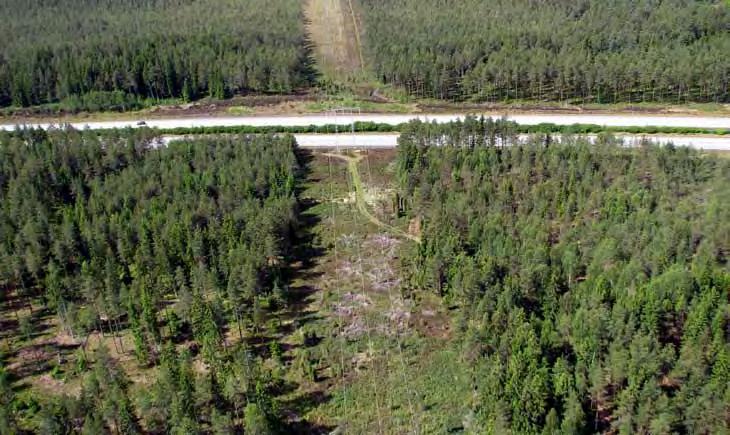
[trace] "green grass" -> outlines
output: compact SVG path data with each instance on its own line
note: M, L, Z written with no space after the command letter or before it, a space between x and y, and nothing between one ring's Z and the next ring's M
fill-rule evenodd
M284 126L227 126L183 128L161 129L155 129L159 134L180 135L234 134L263 134L286 133L296 134L299 133L318 133L323 134L347 131L351 131L352 125L343 125L329 124L320 126L313 125L288 127ZM393 132L398 131L398 126L383 123L363 122L357 122L355 125L355 132Z
M394 227L381 221L371 213L365 199L365 191L358 167L358 163L361 159L350 157L344 157L347 161L348 169L355 193L357 208L365 219L387 231L389 233L419 243L421 242L420 238L411 235L399 228Z
M630 134L673 134L680 135L693 134L724 135L730 135L730 129L715 129L684 127L646 126L647 127L604 126L593 124L575 124L562 126L550 123L543 123L535 125L517 125L517 131L520 133L548 133L571 134L629 133Z
M459 351L448 349L433 349L428 339L414 339L408 341L401 355L395 345L390 343L390 358L381 360L370 370L362 372L351 384L341 386L333 395L332 400L313 410L308 417L313 420L327 420L330 415L338 416L345 433L445 433L463 428L465 422L469 420L471 400L471 369L459 359Z
M381 229L364 218L352 200L353 185L347 162L313 152L309 180L301 197L315 200L315 205L306 212L317 217L318 222L312 230L318 245L327 248L317 262L312 277L301 283L317 288L317 295L309 309L317 311L317 319L307 325L322 341L308 351L317 363L319 378L317 382L303 382L302 387L282 399L282 403L295 403L295 411L308 422L332 428L346 425L338 410L338 403L356 407L358 402L371 400L367 387L375 386L371 383L355 393L348 386L381 365L393 363L392 338L378 331L377 327L389 327L386 315L391 305L388 292L369 291L372 262L377 262L383 253L361 248L370 235L382 233ZM345 331L359 323L373 328L372 333L350 336ZM362 305L350 299L354 295L367 298L371 303ZM353 313L343 316L337 314L338 307L351 307ZM324 393L331 398L322 403L312 400L318 394ZM363 265L364 281L357 272L359 263ZM379 391L378 400L386 392ZM299 376L295 371L290 375Z
M125 109L117 108L111 109L107 107L99 106L99 109L89 111L83 108L73 108L65 101L27 107L20 107L12 106L0 108L0 117L27 116L36 116L41 117L50 116L73 115L94 115L94 119L114 119L127 118L131 115L138 114L163 106L184 104L184 101L180 99L166 99L138 98L130 105Z
M706 153L706 154L714 156L725 159L730 159L730 151L722 150L709 150L704 152Z
M292 104L282 109L281 113L321 113L343 107L351 108L367 113L384 113L401 114L434 111L464 112L468 110L480 110L480 107L524 111L544 109L579 109L611 112L648 111L704 114L709 115L730 115L730 104L716 103L688 103L678 105L648 102L642 103L589 104L548 101L517 100L491 103L484 103L476 101L455 102L425 98L415 98L396 86L382 84L371 79L363 78L353 83L324 85L319 89L327 94L327 99L307 102L292 100ZM120 120L131 119L142 116L153 116L157 110L166 106L185 104L181 99L140 99L135 105L124 110L107 110L91 111L77 110L69 111L62 103L52 103L30 107L8 107L0 108L0 118L24 117L41 119L51 117L63 117L67 121L75 119L94 120ZM205 98L196 103L208 103L218 106L220 113L236 116L256 114L260 108L240 105L226 106L230 104L236 104L236 99L228 100L216 100ZM390 100L390 102L377 102L369 96L374 89L380 97ZM286 102L286 96L282 96L282 101Z
M244 106L232 106L226 109L227 114L238 116L246 115L250 115L255 113L255 111L252 107Z
M315 113L324 112L343 107L358 109L363 112L390 113L410 113L416 110L414 105L400 102L386 103L364 100L348 94L334 95L330 100L308 103L304 105L305 111Z
M580 100L570 101L561 101L516 100L488 102L476 99L461 101L447 101L430 98L422 98L416 99L410 98L406 100L416 103L424 111L447 111L462 112L466 110L482 107L486 110L506 110L523 111L546 110L582 110L611 113L642 112L649 114L653 112L660 113L686 113L700 115L730 115L730 104L724 103L686 103L678 104L655 102L644 102L630 103L626 102L612 103L584 103Z
M319 319L309 325L323 341L310 350L319 367L320 382L308 383L282 400L286 403L298 403L297 412L305 421L333 429L338 428L344 433L443 433L461 427L470 414L472 393L471 371L468 365L458 358L458 350L450 348L448 337L429 335L425 330L442 332L449 319L444 313L438 329L427 329L417 319L424 309L441 313L445 311L434 297L411 301L412 322L397 335L388 314L393 307L393 298L400 296L398 287L386 292L371 289L372 274L385 262L398 267L396 260L384 257L384 253L362 248L370 235L387 233L363 216L357 202L341 202L356 190L368 187L369 177L364 175L353 184L352 165L357 163L313 153L310 179L302 197L316 199L316 205L307 212L318 216L320 221L313 230L320 245L330 247L319 261L315 271L323 274L320 279L307 282L319 288L317 303ZM378 155L371 151L369 164L375 177L374 185L384 188L392 184L391 174L392 154ZM367 295L370 304L355 308L356 315L340 320L332 309L343 302L343 294ZM342 336L342 330L357 318L373 329L371 333L355 338ZM356 271L361 259L365 280L356 275L336 271L348 263ZM311 398L318 392L325 392L328 398L320 403ZM411 246L412 242L402 241L401 247ZM365 163L361 160L359 170L363 172ZM337 219L331 220L333 208ZM344 362L345 373L339 371Z
M671 134L682 135L692 134L715 135L719 136L730 135L730 129L713 129L686 127L659 127L655 126L641 127L610 127L592 124L557 125L550 123L545 123L534 125L514 124L515 133L588 134L613 133L644 134ZM331 125L317 126L313 125L288 127L284 126L236 126L157 129L160 134L179 135L234 134L311 133L333 133L337 131L347 131L351 130L351 125ZM402 131L405 125L393 125L384 123L364 122L355 122L355 131L360 133L375 132L386 133Z

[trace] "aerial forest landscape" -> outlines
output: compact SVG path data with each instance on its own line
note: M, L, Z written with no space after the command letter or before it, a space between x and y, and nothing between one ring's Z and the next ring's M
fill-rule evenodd
M719 0L0 0L0 297L0 435L131 434L729 434L730 425L730 1Z

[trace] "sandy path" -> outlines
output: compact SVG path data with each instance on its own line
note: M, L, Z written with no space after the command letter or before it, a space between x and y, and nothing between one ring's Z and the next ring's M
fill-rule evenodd
M352 0L305 0L305 15L308 21L307 28L310 38L314 45L315 58L320 69L323 73L337 79L344 80L360 72L364 63L363 58L357 19L353 9Z

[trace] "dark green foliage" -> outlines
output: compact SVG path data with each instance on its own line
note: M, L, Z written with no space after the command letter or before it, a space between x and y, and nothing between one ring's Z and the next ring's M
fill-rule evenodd
M15 395L10 381L9 376L4 367L4 361L2 361L2 355L0 355L0 433L7 434L14 434L18 432L15 414Z
M0 3L0 32L4 35L0 43L0 106L26 106L57 102L60 110L74 112L81 110L127 110L142 107L144 99L181 98L187 100L209 95L216 98L247 91L276 92L285 93L310 84L313 79L304 38L304 26L299 2L292 0L199 0L91 0L29 1L11 0Z
M93 434L108 432L114 427L116 433L127 435L137 434L141 432L128 391L129 382L124 372L108 354L106 348L100 347L94 354L95 363L90 372L84 375L83 384L79 397L62 396L47 398L37 417L37 432L57 435L74 433Z
M13 287L22 284L28 293L42 297L77 332L111 328L112 321L100 324L98 319L128 314L129 324L146 348L160 343L163 335L157 313L162 300L192 288L192 304L182 316L192 321L196 334L221 327L209 301L227 297L223 284L241 269L253 271L247 278L252 298L270 291L268 281L279 273L269 260L285 254L287 245L280 243L296 224L293 178L297 167L290 138L246 137L176 143L171 148L153 149L147 132L110 133L102 137L88 133L27 131L0 137L0 192L2 199L0 252L4 258L20 258L21 263L2 262L0 284Z
M86 412L84 429L89 430L102 424L107 427L114 426L120 434L134 434L140 432L133 406L128 394L129 381L120 366L108 356L107 349L101 346L94 356L95 362L91 372L86 376L80 400L82 404L76 412Z
M34 300L50 309L69 332L83 339L93 332L105 333L119 355L134 353L142 369L159 363L159 378L149 380L153 387L134 400L129 397L125 372L104 352L93 355L80 402L62 398L45 402L37 422L38 431L57 434L78 431L99 433L99 427L114 427L118 433L136 433L140 417L146 428L184 434L207 428L215 412L216 431L241 424L245 404L255 401L270 422L276 421L277 412L271 400L272 381L261 367L259 359L224 342L227 329L240 328L248 335L264 317L250 315L284 278L281 268L289 254L291 234L298 226L298 202L294 189L300 170L292 136L242 136L179 142L157 149L150 131L77 132L27 130L0 136L0 297L16 291L23 301ZM86 352L79 348L75 361L79 375L87 370ZM12 428L14 414L3 405L0 424ZM120 337L129 333L135 348L126 350ZM196 357L208 370L204 376L193 368ZM5 405L5 378L0 376L0 400ZM241 316L249 316L249 323L241 323Z
M589 134L608 133L653 134L697 134L730 135L730 129L717 129L682 127L651 126L643 127L618 127L589 124L560 125L548 123L534 125L520 124L512 125L516 132L523 133ZM351 125L333 125L285 126L231 126L158 129L154 130L159 134L176 135L240 134L309 133L332 133L336 131L346 131L352 127ZM408 124L391 124L367 122L355 122L354 127L355 132L400 132L407 128Z
M566 1L504 0L362 0L367 53L378 80L403 86L416 96L487 101L518 99L573 100L598 102L639 101L685 102L690 101L729 101L730 41L729 33L730 11L727 2L714 0L616 0L608 2L597 0Z
M350 131L353 125L326 124L328 125L290 126L224 126L179 128L165 129L156 129L161 133L175 135L198 135L221 134L258 134L289 133L293 134L300 133L334 133L337 131ZM363 122L355 122L354 125L355 132L389 132L398 131L399 126L385 123Z
M566 138L566 143L545 145L543 138L535 137L526 144L517 144L512 124L499 121L469 119L463 123L444 125L411 124L402 135L398 153L398 177L410 216L423 218L423 242L408 257L411 287L440 293L457 309L464 358L476 367L474 382L480 397L474 410L482 427L493 428L505 421L517 433L585 433L614 430L624 433L723 433L727 431L729 325L730 253L730 162L684 148L645 146L629 149L607 136L594 145L579 138Z
M244 423L247 433L254 435L270 435L274 433L269 422L268 423L267 417L256 403L251 403L246 406L244 414Z

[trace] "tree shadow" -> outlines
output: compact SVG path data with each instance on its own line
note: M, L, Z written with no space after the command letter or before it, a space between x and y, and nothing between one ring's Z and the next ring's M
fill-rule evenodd
M68 361L70 356L79 348L80 344L62 344L45 342L22 347L12 352L6 356L6 361L11 360L17 361L10 365L12 375L14 379L18 380L29 377L43 374L48 372L56 366L62 366Z
M300 170L297 175L297 183L295 187L296 194L300 199L297 214L300 225L292 236L290 255L287 262L287 266L283 268L283 275L286 281L290 286L286 296L288 305L293 313L297 312L296 308L302 308L307 305L310 299L318 290L306 285L291 286L297 280L308 281L318 278L322 273L313 271L318 259L326 254L326 249L320 244L314 229L321 221L320 217L312 209L319 204L314 198L301 198L305 189L304 184L309 178L311 171L310 164L315 159L311 151L298 148L295 153L300 166Z
M16 319L0 319L0 339L3 339L12 336L14 331L18 330L19 324Z
M317 389L300 394L291 399L280 402L284 410L284 416L288 418L288 422L285 426L285 433L290 434L330 434L336 427L329 425L317 424L300 419L299 416L303 415L318 406L331 400L331 396L325 391ZM281 384L276 393L281 396L294 393L298 390L299 384L289 381Z
M297 396L291 400L283 403L283 407L295 415L304 415L309 411L331 400L331 396L326 391L314 390L302 394ZM287 433L298 434L328 434L335 430L335 426L319 424L304 420L297 420L290 422L287 426Z
M314 53L315 47L315 43L306 31L301 41L303 50L302 50L298 64L298 73L311 85L320 82L321 75L316 66L316 61ZM311 24L311 19L304 17L304 26L307 27Z
M286 309L279 313L280 317L288 321L279 326L277 333L281 336L290 336L305 325L321 320L321 315L310 307L321 290L312 285L323 274L315 269L319 261L327 252L328 248L321 243L315 229L322 221L314 208L320 204L315 198L304 198L305 184L319 181L311 178L311 165L315 158L311 151L299 148L295 152L301 169L297 176L296 194L300 198L298 214L299 226L291 242L291 255L283 272L289 290L286 295ZM286 433L301 434L329 434L334 428L306 421L300 417L315 407L331 399L319 382L314 391L307 391L281 402L286 422ZM283 348L285 354L281 360L289 366L292 362L292 355L301 347L315 347L321 338L315 335L307 337L304 344L287 344ZM287 394L292 394L303 386L291 382L287 387Z

